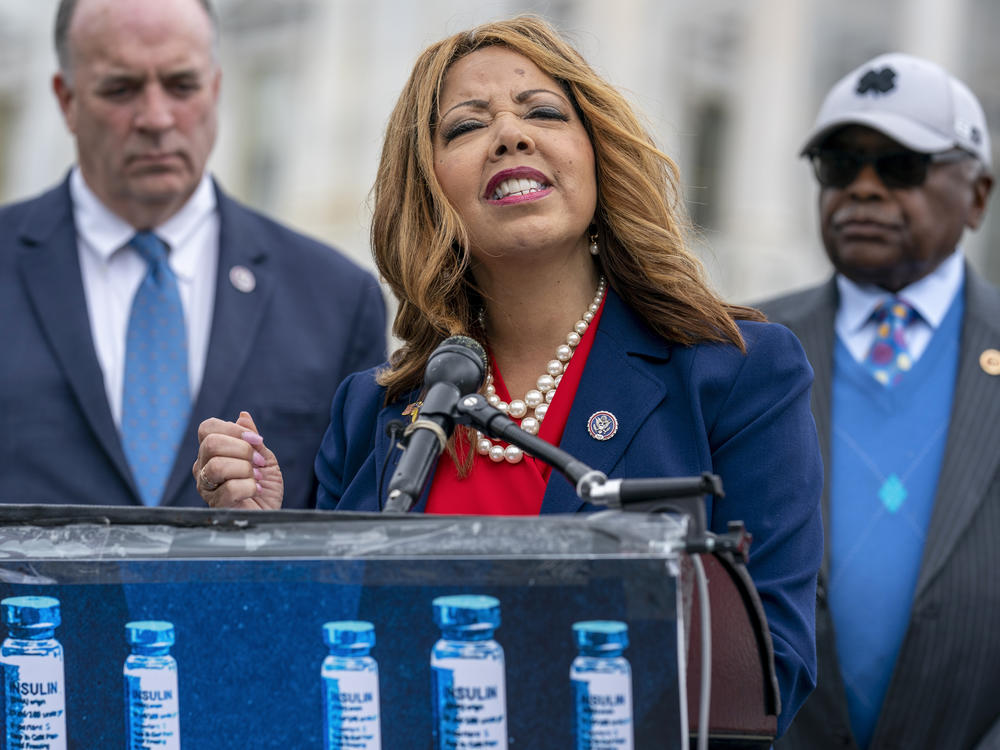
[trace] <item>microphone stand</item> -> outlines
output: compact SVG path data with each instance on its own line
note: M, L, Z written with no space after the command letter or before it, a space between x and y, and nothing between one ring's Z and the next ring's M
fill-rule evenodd
M724 497L721 477L707 472L695 477L621 479L608 479L604 473L593 469L563 450L534 435L528 434L503 413L491 406L481 394L476 393L460 398L456 404L454 418L456 423L470 425L489 436L506 441L550 465L566 477L575 488L578 496L587 502L609 508L635 512L678 512L690 517L686 552L732 551L747 559L750 537L741 522L730 522L727 534L715 535L708 532L703 496Z

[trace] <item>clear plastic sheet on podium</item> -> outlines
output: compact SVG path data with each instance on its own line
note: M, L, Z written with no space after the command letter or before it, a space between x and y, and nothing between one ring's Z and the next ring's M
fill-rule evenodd
M431 749L433 730L431 651L442 632L433 619L432 600L451 594L488 595L500 601L501 622L494 635L504 654L507 735L510 750L574 748L574 694L569 671L577 654L573 623L595 620L626 623L629 643L622 656L629 662L635 749L687 747L685 683L685 602L690 602L690 583L680 555L687 526L683 517L612 512L574 516L499 518L285 512L266 513L69 506L0 506L0 597L45 596L58 599L62 621L54 633L64 652L67 748L126 748L126 702L122 670L129 653L124 624L141 619L172 622L176 640L170 651L177 664L180 732L184 748L323 749L325 714L320 668L328 653L323 626L330 621L365 621L374 624L382 749Z

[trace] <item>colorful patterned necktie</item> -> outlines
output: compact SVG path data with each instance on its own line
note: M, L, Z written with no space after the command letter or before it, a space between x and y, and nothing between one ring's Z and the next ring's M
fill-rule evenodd
M129 243L148 262L148 269L134 297L127 332L122 421L121 427L123 446L145 505L159 505L187 422L190 404L187 358L187 340L183 309L176 279L168 264L166 244L151 232L138 232Z
M907 302L895 297L891 297L879 303L871 316L877 324L876 337L865 361L866 367L881 384L888 387L898 384L904 373L911 369L912 363L904 336L906 327L917 318L917 313Z

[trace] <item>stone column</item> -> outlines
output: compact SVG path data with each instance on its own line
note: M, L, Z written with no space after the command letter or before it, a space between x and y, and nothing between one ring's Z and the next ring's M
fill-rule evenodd
M722 234L714 244L719 258L722 291L735 300L753 300L811 282L826 274L826 260L815 237L815 193L806 164L797 154L812 121L808 36L809 4L796 0L759 0L747 5L746 32L742 42L742 60L733 89L731 134L724 158L725 185L722 191L721 222Z

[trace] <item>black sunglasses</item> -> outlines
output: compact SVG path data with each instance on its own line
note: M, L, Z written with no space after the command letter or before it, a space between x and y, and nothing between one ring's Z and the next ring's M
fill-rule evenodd
M954 162L974 157L969 152L959 149L954 149L940 153L928 154L907 150L903 150L873 154L863 154L851 151L817 148L808 153L817 179L822 186L842 189L853 183L864 166L871 163L886 188L911 188L920 186L925 181L930 164Z

